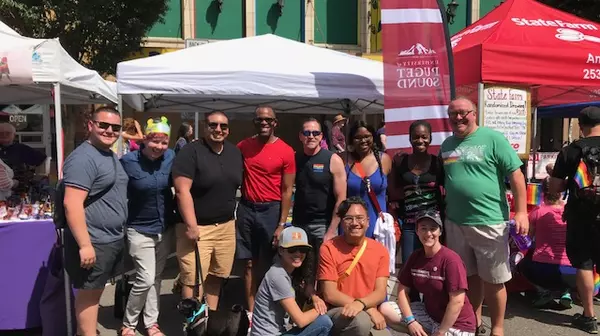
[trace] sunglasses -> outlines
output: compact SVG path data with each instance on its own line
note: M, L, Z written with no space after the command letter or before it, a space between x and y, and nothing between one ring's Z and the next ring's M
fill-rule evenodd
M223 123L211 122L209 124L208 122L208 127L213 130L215 130L219 127L224 131L228 130L229 127L227 123Z
M262 122L265 122L269 124L273 123L276 119L274 118L263 118L257 117L253 120L255 124L262 124Z
M455 118L458 116L462 117L460 118L464 118L467 116L472 112L474 112L474 110L471 110L467 111L450 111L448 112L448 116L451 118Z
M291 247L286 249L290 254L294 254L298 252L305 254L309 252L310 248L309 248L305 246L294 246L296 247Z
M304 130L306 131L302 131L301 134L306 137L310 136L311 134L314 137L320 136L322 133L321 131L313 130L315 131Z
M112 124L107 122L103 122L94 120L92 122L97 125L100 129L107 130L108 130L109 126L111 128L113 132L118 132L121 130L122 126L119 124Z

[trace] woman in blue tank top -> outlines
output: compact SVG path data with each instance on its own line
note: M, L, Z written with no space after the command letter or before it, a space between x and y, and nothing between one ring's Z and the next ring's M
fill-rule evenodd
M379 214L374 203L369 196L369 190L373 191L376 197L378 205L381 211L387 212L386 196L387 182L387 176L391 169L391 160L389 156L381 151L382 146L380 137L376 133L375 129L370 125L363 121L356 121L349 131L348 144L348 152L345 156L347 177L347 197L357 196L364 200L368 206L369 226L366 232L367 237L372 238L375 225Z

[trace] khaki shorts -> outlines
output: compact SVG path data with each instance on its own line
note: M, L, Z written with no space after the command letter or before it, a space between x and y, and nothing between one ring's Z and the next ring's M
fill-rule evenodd
M448 247L456 252L462 259L465 264L467 272L467 276L478 275L484 281L493 284L500 284L508 282L512 277L509 261L509 230L505 223L494 225L458 225L449 220L445 221L446 242Z
M235 256L236 244L235 221L233 220L227 222L215 224L198 226L200 239L197 241L203 277L202 282L204 282L208 274L222 278L228 278L231 272ZM186 227L184 223L179 223L176 227L176 252L180 270L180 275L179 280L183 285L194 286L196 282L196 272L194 243L185 236Z

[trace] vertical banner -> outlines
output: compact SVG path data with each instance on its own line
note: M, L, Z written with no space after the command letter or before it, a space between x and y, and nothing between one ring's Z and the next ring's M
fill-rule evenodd
M390 155L400 151L411 152L409 125L416 120L425 120L432 125L432 137L430 153L437 154L442 141L452 133L447 115L447 106L454 95L454 76L452 66L452 53L442 0L382 0L381 18L383 41L384 81L384 115L386 124L387 146Z

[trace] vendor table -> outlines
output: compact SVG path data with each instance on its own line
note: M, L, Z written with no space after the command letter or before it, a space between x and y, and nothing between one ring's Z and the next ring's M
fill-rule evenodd
M50 254L56 239L55 227L52 220L25 220L21 221L0 222L0 330L16 330L41 327L42 323L40 315L40 303L48 275L48 266Z

